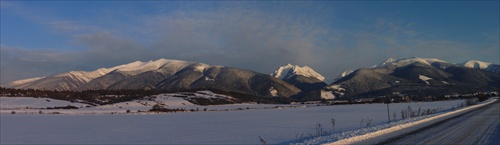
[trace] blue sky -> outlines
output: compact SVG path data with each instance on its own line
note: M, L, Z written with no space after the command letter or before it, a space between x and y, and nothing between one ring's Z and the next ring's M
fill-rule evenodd
M207 1L203 2L187 1L164 2L160 1L108 1L104 2L66 1L1 1L1 23L0 27L1 55L1 84L23 78L51 75L72 70L83 70L88 71L103 67L109 67L136 61L147 61L162 58L201 62L214 65L221 65L248 69L263 73L271 73L280 66L288 63L300 65L308 65L331 80L344 70L371 66L390 58L425 57L437 58L454 63L460 63L472 59L496 63L500 63L500 28L499 1L429 1L419 2L373 1L329 1L313 2L309 1L275 2L254 1L250 2L235 1L221 2Z

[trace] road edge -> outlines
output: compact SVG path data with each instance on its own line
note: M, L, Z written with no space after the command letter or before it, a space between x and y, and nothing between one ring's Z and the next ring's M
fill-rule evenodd
M413 132L426 127L446 120L466 113L470 111L484 107L490 104L495 103L499 99L491 99L490 101L480 104L449 112L435 116L412 122L395 126L381 130L354 137L344 139L334 142L324 144L327 145L334 145L355 144L378 144L384 142L393 138L396 138L401 135Z

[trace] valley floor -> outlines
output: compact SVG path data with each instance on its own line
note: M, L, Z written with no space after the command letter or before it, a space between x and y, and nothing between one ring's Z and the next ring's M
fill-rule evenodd
M288 108L274 107L274 109L255 109L232 111L185 112L179 113L153 114L120 114L116 115L106 114L23 114L0 114L0 144L126 144L247 144L261 144L260 138L270 144L287 144L304 140L317 135L319 129L325 133L349 131L368 126L374 126L387 123L387 112L386 104L362 104L358 105L342 105ZM390 104L391 120L396 113L396 120L401 120L400 113L403 109L410 107L415 110L422 109L437 109L442 111L457 107L464 100L455 100L451 101L402 103ZM247 104L246 108L257 107L259 104ZM332 126L332 119L335 119L335 126Z

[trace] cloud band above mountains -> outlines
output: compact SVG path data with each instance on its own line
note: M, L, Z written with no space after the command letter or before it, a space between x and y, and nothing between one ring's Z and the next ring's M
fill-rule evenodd
M43 48L43 46L35 48L27 48L5 44L1 44L1 83L29 77L44 76L72 70L91 70L136 61L145 61L163 58L191 61L249 69L263 73L270 73L280 66L286 64L308 65L327 77L332 79L344 70L373 65L389 57L403 58L415 56L422 57L434 57L453 62L462 62L469 59L486 59L482 61L498 62L499 47L498 30L492 30L492 34L485 34L483 43L460 42L446 39L429 39L429 35L412 22L381 18L369 19L355 29L348 29L345 20L338 18L335 9L323 7L303 13L293 8L309 8L317 5L306 3L298 3L291 5L279 5L272 8L284 11L268 10L271 8L244 3L219 4L217 8L195 9L191 6L182 7L162 13L150 14L134 14L114 12L105 13L100 17L83 20L73 20L54 17L43 19L32 16L24 18L46 27L55 33L68 38L69 42L60 42L79 49ZM128 15L131 20L119 19ZM31 14L25 11L20 16Z

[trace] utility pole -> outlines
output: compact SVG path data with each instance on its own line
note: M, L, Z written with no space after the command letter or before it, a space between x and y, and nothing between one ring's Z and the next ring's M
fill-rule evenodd
M391 121L390 118L390 114L389 105L391 102L391 97L390 96L386 96L386 99L385 104L387 104L387 109L388 119L389 125Z

